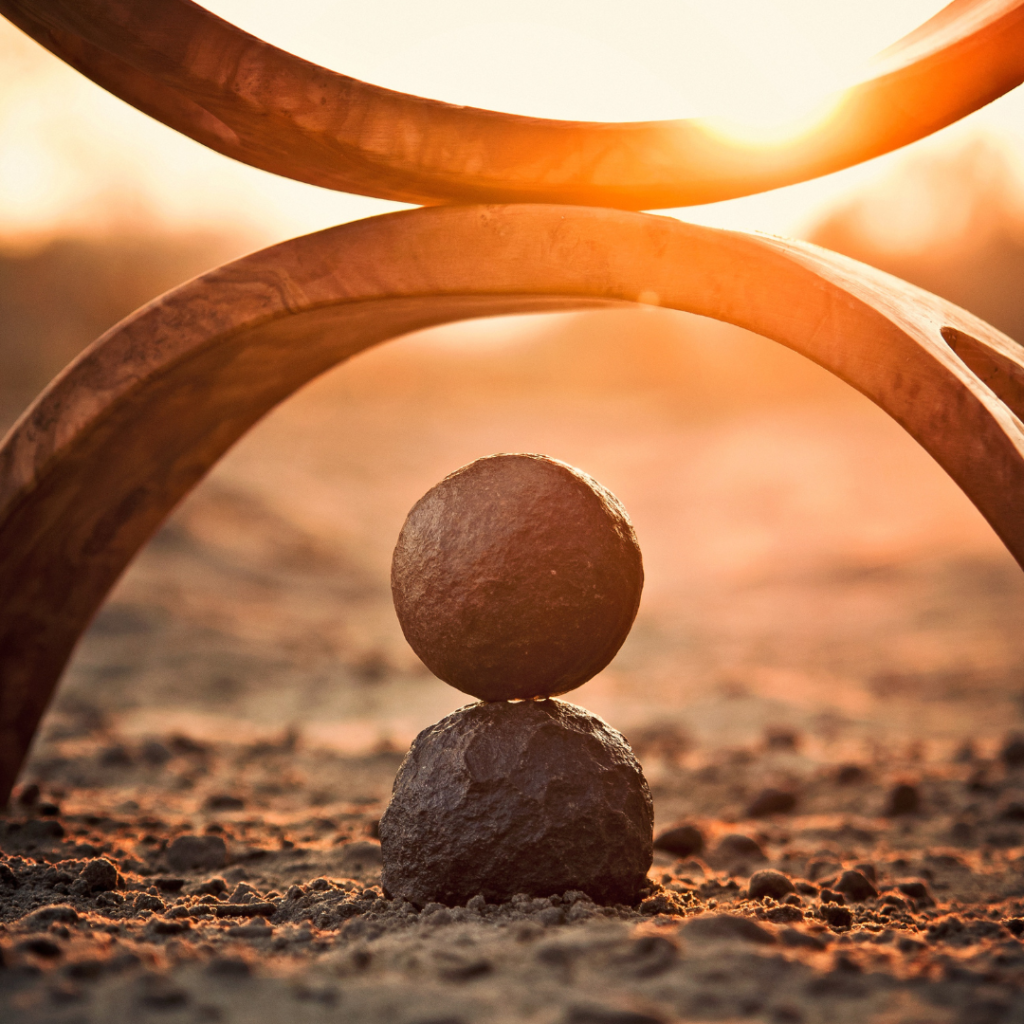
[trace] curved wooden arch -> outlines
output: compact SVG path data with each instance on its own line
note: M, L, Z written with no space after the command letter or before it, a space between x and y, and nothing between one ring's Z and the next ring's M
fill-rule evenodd
M878 57L871 76L837 95L834 114L810 133L781 144L753 146L730 140L712 122L699 119L609 124L535 119L432 101L373 86L309 63L247 34L188 0L0 0L0 12L63 60L126 102L218 152L271 172L332 189L424 205L451 202L553 202L643 210L700 204L756 193L831 173L918 140L978 109L1024 81L1024 0L958 0Z
M426 326L480 316L530 311L583 309L643 301L731 322L767 336L807 356L866 394L914 435L965 491L1023 566L1024 546L1024 359L1018 344L958 307L871 268L804 243L697 227L666 218L590 208L519 205L422 209L356 222L277 245L212 271L150 303L102 336L51 384L0 445L0 805L8 794L54 687L78 639L118 576L174 506L263 414L312 378L364 348Z

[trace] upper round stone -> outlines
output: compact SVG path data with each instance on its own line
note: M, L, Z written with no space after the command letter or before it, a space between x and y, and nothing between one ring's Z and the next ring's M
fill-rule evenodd
M410 511L394 551L392 588L397 614L407 641L432 672L461 691L487 701L553 696L580 686L608 664L625 640L637 612L643 583L642 557L627 512L613 494L580 470L542 455L500 454L480 459L452 473L427 493Z

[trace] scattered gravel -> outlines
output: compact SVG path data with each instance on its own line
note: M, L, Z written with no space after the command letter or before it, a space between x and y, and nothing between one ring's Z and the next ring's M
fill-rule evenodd
M16 799L0 826L0 1017L15 1024L106 1024L110 1021L310 1022L338 1018L358 1024L606 1021L748 1020L760 1024L1014 1024L1024 1016L1024 848L988 842L1007 806L1024 793L1023 769L996 757L916 762L916 786L925 797L916 815L882 815L899 773L879 760L853 780L840 781L835 766L807 767L801 778L801 804L783 820L765 819L749 830L698 810L720 801L721 786L760 792L771 751L709 753L705 762L660 773L654 799L673 809L666 821L701 833L708 855L656 850L645 894L635 901L603 902L578 890L490 899L475 895L454 906L386 897L380 882L381 847L373 836L400 759L395 753L348 757L310 747L199 745L171 735L152 738L172 755L157 767L139 755L143 744L102 733L75 736L35 764L36 799ZM179 868L178 849L222 850L220 866ZM244 808L212 809L210 792L239 792ZM104 765L101 753L115 742L125 750L128 764ZM950 842L957 822L971 824L971 842ZM263 788L288 772L294 783L273 791ZM340 796L331 803L310 797L328 787ZM38 812L46 802L61 807L57 818ZM971 781L984 769L984 790Z

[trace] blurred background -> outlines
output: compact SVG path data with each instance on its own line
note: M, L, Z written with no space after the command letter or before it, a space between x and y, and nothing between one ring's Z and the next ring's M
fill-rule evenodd
M829 761L887 750L942 757L968 739L994 747L1005 731L1024 724L1024 577L978 513L914 441L858 394L783 348L737 329L681 314L647 310L480 321L422 333L381 347L319 379L266 418L215 469L132 565L78 649L51 717L140 738L173 729L200 739L290 737L351 752L404 747L417 731L467 700L430 676L405 644L390 604L389 555L407 511L426 489L457 466L495 451L540 451L582 467L614 491L632 514L644 552L648 583L635 629L615 663L571 698L609 719L645 750L738 747L778 735L799 736L804 750ZM383 2L215 0L205 6L279 46L356 77L423 96L540 116L616 120L717 114L754 120L855 79L870 56L941 9L938 0L867 0L854 6L752 0L552 3ZM397 204L327 192L235 164L129 109L0 20L0 414L5 428L74 354L135 307L211 266L296 234L399 208ZM707 224L799 236L873 264L949 298L1024 341L1024 100L1020 89L929 140L823 180L673 215Z

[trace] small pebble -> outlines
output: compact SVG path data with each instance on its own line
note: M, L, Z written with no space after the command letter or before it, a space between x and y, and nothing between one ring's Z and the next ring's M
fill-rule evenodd
M213 794L207 798L204 804L205 809L210 810L236 810L245 808L245 800L239 797L231 794Z
M830 860L813 860L807 866L807 871L809 879L816 882L823 880L827 877L834 875L841 871L841 865L834 861Z
M835 930L843 930L848 929L852 926L853 918L852 914L848 908L832 903L822 904L820 911L821 917Z
M759 793L748 807L746 812L748 817L762 817L777 814L791 813L795 808L797 803L796 795L792 792L772 788L768 788Z
M115 744L101 751L99 759L101 764L107 767L127 767L132 765L133 760L129 751L123 744Z
M220 877L214 877L199 885L193 890L196 895L205 895L216 896L226 892L228 887L226 881Z
M21 943L18 948L44 958L51 959L61 956L62 950L58 944L47 938L34 938Z
M40 787L34 783L29 783L20 789L17 801L20 805L27 807L31 807L38 803L40 796Z
M765 745L768 750L783 751L796 751L800 745L800 736L796 731L790 728L780 726L768 728L765 734Z
M663 851L680 858L691 857L703 851L705 842L703 834L697 827L687 824L677 824L661 832L654 840L654 849Z
M877 880L877 872L874 864L867 862L854 864L854 870L859 871L870 881L874 884Z
M1007 766L1014 767L1018 767L1024 764L1024 734L1016 733L1012 733L1008 735L1000 752L1000 757Z
M214 835L184 835L178 837L171 843L166 852L167 863L173 870L180 871L217 869L223 867L227 860L227 851L225 842L221 837Z
M855 902L861 902L868 899L876 898L878 894L875 888L862 872L855 870L844 871L835 886L836 891L841 893Z
M845 786L857 784L864 781L867 776L867 772L861 766L854 764L841 765L836 772L835 780L838 785Z
M716 862L728 864L745 860L762 861L767 859L762 847L754 839L742 834L728 834L721 839L714 850L714 858Z
M910 880L897 883L897 889L905 895L915 899L926 899L930 898L930 894L926 885L923 881L917 880Z
M884 906L889 906L901 911L905 911L909 909L907 903L902 899L892 894L887 894L882 898L881 903Z
M153 918L147 927L152 933L162 935L176 935L191 930L191 923L187 920L179 919Z
M166 746L158 741L150 740L144 743L140 750L140 754L143 760L152 765L160 766L166 763L173 756Z
M155 886L162 891L171 893L180 891L184 884L184 879L173 877L159 877L154 879Z
M32 913L24 920L30 927L43 928L55 923L70 924L79 922L79 915L72 907L65 905L57 905L42 908Z
M88 886L92 892L113 890L118 886L119 877L116 867L105 858L97 858L87 862L83 868L80 877Z
M1024 820L1024 802L1017 800L1007 802L998 813L998 817L1002 820L1019 822Z
M763 870L755 873L751 878L748 889L748 897L753 900L768 897L779 900L795 891L795 887L791 879L781 872L770 870Z
M888 797L886 809L884 813L888 816L897 816L913 814L919 811L921 802L918 788L908 783L899 783L891 790Z

